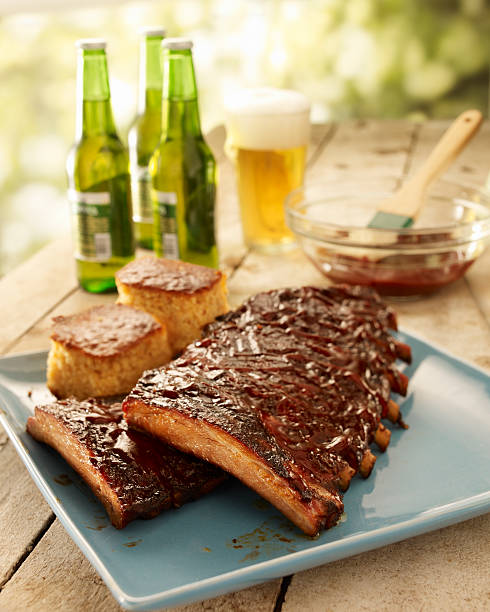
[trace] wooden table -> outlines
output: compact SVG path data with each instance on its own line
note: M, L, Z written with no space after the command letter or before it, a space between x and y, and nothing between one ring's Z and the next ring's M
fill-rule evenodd
M407 610L490 610L490 513L463 523L249 589L180 609L194 612L199 610L298 611ZM59 523L33 483L4 432L0 432L0 611L120 610L109 591ZM69 237L53 242L0 281L0 352L9 354L47 348L51 316L72 313L93 304L114 301L114 295L96 296L81 292L74 278ZM314 127L309 155L308 177L356 177L413 172L446 128L444 121L415 124L404 121L359 121L336 125L323 125ZM482 367L490 370L490 248L461 281L421 301L396 304L401 325ZM208 137L220 164L219 213L219 241L223 267L228 274L231 305L258 291L291 284L327 283L297 249L279 257L267 257L248 252L242 244L232 170L223 153L224 130L218 127ZM486 124L461 158L450 168L451 178L483 184L490 168L490 125Z

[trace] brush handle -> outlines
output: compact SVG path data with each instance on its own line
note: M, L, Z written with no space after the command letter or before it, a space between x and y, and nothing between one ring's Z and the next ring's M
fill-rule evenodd
M377 210L392 214L406 217L411 219L415 219L424 201L424 193L429 184L441 175L464 148L477 131L483 119L482 114L477 110L467 110L457 117L444 134L423 165L401 188L395 195L380 203Z
M459 154L476 132L482 123L483 117L481 112L477 110L467 110L458 116L446 131L425 162L410 181L412 183L418 183L425 189L428 185L442 174Z
M423 193L430 183L439 177L448 167L451 163L460 153L479 128L483 119L482 113L477 110L467 110L458 116L443 135L423 165L409 181L407 181L402 189L405 192L409 190L415 193Z

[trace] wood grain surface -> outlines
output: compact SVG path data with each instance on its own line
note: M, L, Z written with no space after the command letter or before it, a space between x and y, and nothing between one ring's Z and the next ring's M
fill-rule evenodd
M378 610L490 610L490 514L380 549L255 587L177 609L190 612L205 610L274 612ZM95 571L68 536L43 499L2 430L0 444L0 611L114 611L120 609ZM77 288L69 238L63 238L48 246L0 281L0 353L8 354L48 348L51 316L73 313L95 303L114 301L114 295L93 296ZM410 174L420 165L448 125L445 121L416 124L404 121L353 121L338 125L316 125L312 131L307 180L340 177L353 181L363 177ZM490 371L490 250L458 282L423 300L395 303L401 325ZM218 238L223 269L228 273L231 305L237 305L250 294L277 287L305 284L328 284L297 248L274 258L247 251L243 245L232 164L223 153L224 131L220 126L207 136L219 163L218 216ZM478 135L445 175L459 181L484 184L490 167L490 126L486 122Z

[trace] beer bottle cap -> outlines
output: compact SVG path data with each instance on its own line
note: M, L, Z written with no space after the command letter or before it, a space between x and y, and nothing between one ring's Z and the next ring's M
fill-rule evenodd
M162 27L158 26L151 26L147 27L141 27L138 31L141 37L165 37L166 33L166 29Z
M193 45L192 41L190 39L182 38L167 38L162 41L162 48L166 48L172 50L179 50L192 49Z
M106 40L99 38L93 38L91 39L80 39L76 41L76 47L83 50L105 50L107 45Z

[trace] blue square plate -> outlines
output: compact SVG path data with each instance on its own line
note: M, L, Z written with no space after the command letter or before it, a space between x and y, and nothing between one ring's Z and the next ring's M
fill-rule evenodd
M68 532L101 576L121 605L132 610L147 610L201 600L375 548L482 514L490 510L490 378L486 373L407 333L399 333L400 338L413 348L413 364L403 369L410 379L409 396L401 401L403 416L410 427L407 431L395 427L387 453L380 454L370 479L355 478L345 496L345 517L338 525L314 539L306 537L271 506L234 479L199 501L165 513L150 521L137 520L120 532L111 526L102 507L85 484L54 451L30 438L25 432L25 424L35 405L51 398L45 388L46 352L7 357L0 360L0 419L35 482Z

